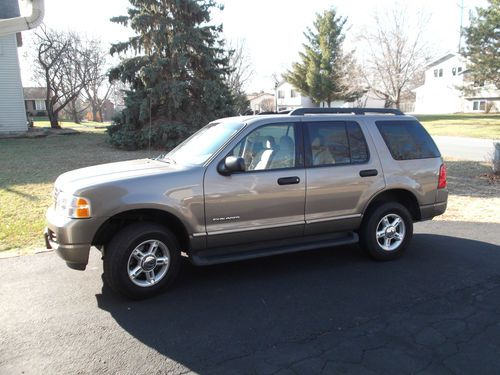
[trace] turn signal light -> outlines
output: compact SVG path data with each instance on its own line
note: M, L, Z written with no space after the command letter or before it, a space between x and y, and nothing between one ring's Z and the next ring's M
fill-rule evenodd
M88 200L84 198L79 197L76 199L75 216L77 218L89 218L90 216L90 204Z

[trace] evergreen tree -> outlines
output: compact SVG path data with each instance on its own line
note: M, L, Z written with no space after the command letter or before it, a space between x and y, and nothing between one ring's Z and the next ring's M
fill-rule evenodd
M131 27L135 31L135 35L125 42L113 44L110 51L112 55L116 53L123 57L119 65L110 71L110 81L119 80L129 85L130 89L125 92L125 108L121 114L115 118L115 124L108 129L111 144L128 149L140 148L148 145L150 138L152 146L171 148L188 135L213 119L233 114L233 100L225 80L230 71L227 54L219 35L223 27L210 24L210 10L218 6L214 0L130 0L131 5L126 16L114 17L110 21ZM150 120L152 125L151 131L149 127Z
M333 100L344 100L353 101L364 93L356 83L360 80L354 76L356 69L356 64L352 53L344 53L343 44L345 37L343 30L347 19L337 15L335 9L330 9L321 14L317 14L313 25L314 29L308 28L304 34L308 42L303 45L305 51L299 53L301 61L293 64L292 69L283 76L289 82L302 94L309 97L317 104L324 102L329 106Z
M465 29L465 36L467 45L463 53L468 58L470 71L473 82L479 84L492 83L500 90L500 31L499 27L500 23L500 0L489 0L489 6L485 8L477 8L477 16L471 17L471 22L469 27Z

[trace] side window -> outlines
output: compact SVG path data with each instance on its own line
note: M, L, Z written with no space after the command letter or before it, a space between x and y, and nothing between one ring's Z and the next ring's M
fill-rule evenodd
M273 124L261 127L253 131L240 141L236 147L232 150L232 155L245 158L246 171L267 170L286 168L293 168L296 166L295 127L293 124Z
M307 124L307 129L310 145L312 166L323 166L345 164L365 163L369 158L367 146L362 132L358 124L354 122L319 122L317 123L311 123Z
M431 158L439 157L440 154L434 142L428 133L418 121L377 121L376 125L380 132L392 156L396 160L405 160Z

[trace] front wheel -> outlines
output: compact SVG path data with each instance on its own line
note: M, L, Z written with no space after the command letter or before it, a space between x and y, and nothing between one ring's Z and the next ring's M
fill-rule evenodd
M363 223L360 232L360 242L363 249L373 258L377 260L390 260L400 256L404 251L408 245L413 235L413 221L409 212L403 205L395 202L388 202L380 205L370 213Z
M127 297L136 299L148 297L159 292L173 282L178 272L181 258L179 245L175 236L166 228L154 223L137 223L125 227L114 236L105 249L104 258L104 280L112 289Z

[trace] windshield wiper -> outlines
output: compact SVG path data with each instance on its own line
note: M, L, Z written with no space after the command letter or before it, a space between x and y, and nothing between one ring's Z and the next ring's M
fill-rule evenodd
M161 155L154 159L156 160L170 164L174 164L173 165L177 164L175 160L169 157L166 157L167 154L163 154L165 155Z

